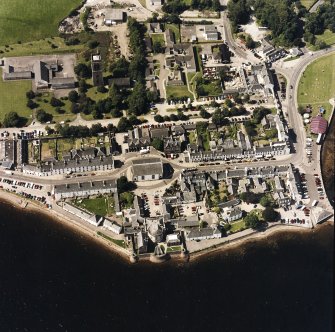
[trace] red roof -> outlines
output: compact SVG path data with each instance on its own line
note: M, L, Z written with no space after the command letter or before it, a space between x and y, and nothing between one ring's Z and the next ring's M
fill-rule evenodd
M315 134L323 134L326 132L328 124L327 120L326 120L321 116L317 116L311 119L311 132Z

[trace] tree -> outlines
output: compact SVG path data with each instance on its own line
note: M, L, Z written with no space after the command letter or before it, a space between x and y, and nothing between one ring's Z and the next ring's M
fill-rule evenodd
M275 222L279 217L279 213L276 211L271 207L266 207L262 212L262 216L264 220L264 221L269 222Z
M17 127L20 125L21 119L17 112L10 112L6 114L5 115L3 122L3 127Z
M152 142L152 146L157 150L160 151L164 151L164 144L163 140L158 138L154 138Z
M126 176L121 176L121 177L117 179L117 185L118 193L120 194L124 192L132 191L132 190L136 189L136 184L133 182L128 180Z
M133 128L128 119L124 117L121 117L118 123L117 128L118 132L125 132L129 130L133 129Z
M28 108L33 109L37 107L39 105L32 100L33 99L28 99L27 104L26 104Z
M157 114L154 116L154 120L159 123L160 123L164 122L164 118L159 114Z
M26 97L29 99L34 99L35 98L35 94L34 91L30 90L27 92L26 93Z
M140 115L147 113L148 109L148 103L145 85L141 82L136 82L131 95L129 96L128 101L129 110L129 114Z
M127 208L128 208L132 207L134 198L134 194L131 192L122 192L120 195L120 201L121 205Z
M90 66L89 66L84 63L80 63L74 67L74 71L76 75L80 78L90 78L92 74Z
M113 107L117 109L120 109L122 101L122 97L117 88L115 84L112 84L109 89L109 98L111 102Z
M259 218L255 214L251 213L244 218L244 219L246 227L250 227L254 229L256 229L260 224Z
M52 115L48 113L41 109L40 109L36 111L36 118L39 122L44 123L45 123L52 120Z
M259 201L259 196L256 194L252 192L244 192L239 195L240 199L246 202L247 203L257 204Z
M99 43L99 42L94 40L90 40L87 45L89 45L87 46L91 49L95 49L94 48L98 47Z
M215 125L220 126L226 125L229 124L229 120L225 118L223 112L219 109L215 111L212 116L212 121Z
M205 119L207 119L211 117L211 114L208 112L203 108L201 108L200 112L200 116Z
M77 102L79 97L78 93L76 92L78 91L73 90L69 92L68 97L69 101L73 103Z
M164 51L164 49L160 41L154 41L153 46L153 52L156 53L163 53Z
M260 204L264 207L269 207L273 205L273 202L272 201L268 196L264 195L260 200Z
M61 100L54 97L52 97L50 101L50 104L54 107L59 107L64 106L64 104Z

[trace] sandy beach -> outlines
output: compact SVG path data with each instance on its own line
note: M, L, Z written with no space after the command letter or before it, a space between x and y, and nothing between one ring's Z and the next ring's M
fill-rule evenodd
M76 223L64 216L59 214L52 210L49 210L39 204L20 197L12 193L0 190L0 200L8 203L12 205L16 208L44 214L59 223L68 227L71 231L95 241L119 256L125 258L129 261L129 255L126 251L104 238L99 236L95 232ZM235 239L225 243L217 244L203 250L191 253L190 256L190 261L195 261L210 253L213 253L227 249L233 249L247 243L254 242L258 240L264 240L280 233L294 232L305 233L313 232L313 229L308 229L299 227L295 227L278 224L272 226L266 230L261 232L251 234L240 239ZM180 255L173 255L171 259L178 261L182 261L186 258L181 258ZM141 257L139 261L145 261L149 260L149 257ZM333 221L328 221L328 223L333 223ZM27 205L22 203L27 202Z

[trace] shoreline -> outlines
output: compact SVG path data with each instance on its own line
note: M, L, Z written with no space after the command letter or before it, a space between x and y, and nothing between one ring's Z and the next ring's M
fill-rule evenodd
M17 209L29 212L35 212L43 214L57 223L68 228L72 232L77 235L86 237L89 239L94 240L96 244L101 244L107 249L118 256L125 259L130 257L124 251L115 244L100 236L95 232L76 223L65 216L59 214L53 210L49 210L41 206L37 203L27 200L7 191L0 190L0 201L6 204L13 206ZM21 205L23 201L27 201L27 205L23 208Z
M41 213L52 219L58 223L66 227L77 235L84 236L89 239L94 240L96 244L101 244L112 253L123 259L129 263L130 253L126 253L124 249L120 248L115 244L100 236L91 230L79 225L65 216L61 215L54 211L46 209L34 202L28 201L12 193L0 190L0 201L11 205L18 209L25 210L29 212L34 212ZM228 242L224 242L202 250L189 253L189 259L180 256L180 253L171 255L171 260L178 262L184 261L197 262L206 255L215 253L219 251L222 252L227 249L235 249L242 245L266 239L280 233L302 232L306 233L314 230L313 229L289 226L279 224L274 225L262 232L250 234L239 239L235 239ZM139 261L146 262L150 260L150 256L146 257L139 256ZM27 206L22 207L22 202L27 201ZM334 224L333 220L325 222L327 223Z

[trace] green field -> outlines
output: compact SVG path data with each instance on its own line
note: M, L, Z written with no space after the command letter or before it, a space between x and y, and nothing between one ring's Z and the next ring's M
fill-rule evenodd
M244 220L239 220L241 221L236 221L231 223L230 233L231 231L231 233L235 233L243 230L246 229L245 223Z
M42 39L34 41L18 44L19 43L12 44L7 47L3 46L0 46L0 53L1 57L25 56L28 55L52 54L71 53L75 53L82 50L84 46L82 45L75 45L67 46L62 38L58 37L54 37L50 38ZM50 45L54 45L53 47Z
M162 33L154 33L156 34L151 34L152 43L159 42L160 42L162 46L165 46L165 41L164 34Z
M335 33L331 32L330 30L326 29L323 34L320 35L316 35L316 39L322 41L324 41L327 45L331 45L335 44Z
M5 114L14 111L23 117L28 118L32 115L32 111L26 106L27 99L26 96L26 92L31 89L31 80L24 81L20 81L4 82L2 79L2 73L0 70L0 123L3 119Z
M325 118L328 119L330 115L331 107L329 99L335 97L335 71L333 70L335 67L335 54L331 54L317 60L308 66L303 75L299 83L298 92L298 104L304 106L311 104L313 108L313 115L317 114L319 106L323 106L326 110Z
M58 25L62 19L66 17L70 12L73 9L80 5L81 0L35 0L31 1L21 0L0 0L0 45L11 44L15 43L19 41L23 42L40 39L57 35L58 31Z
M165 24L165 30L167 29L171 29L174 34L175 38L175 42L178 43L180 42L180 32L179 25L177 24Z
M302 0L300 1L303 6L308 10L310 9L317 0Z
M77 206L87 210L97 215L102 216L110 215L110 214L114 213L114 201L113 197L109 196L103 196L105 197L89 198L81 199L74 202Z
M187 85L182 85L184 86L166 86L166 90L167 98L179 98L186 97L193 98L192 94L188 91Z

